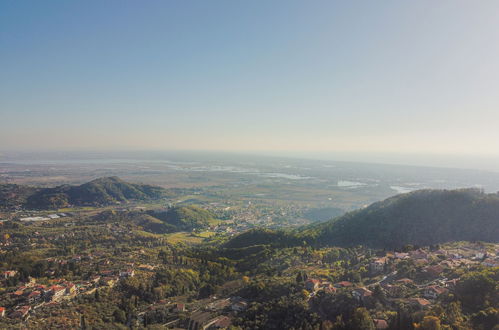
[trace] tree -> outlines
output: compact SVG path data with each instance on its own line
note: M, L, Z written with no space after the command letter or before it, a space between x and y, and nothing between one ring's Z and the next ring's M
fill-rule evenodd
M113 313L113 316L116 322L124 324L127 320L126 315L124 311L118 308L117 307Z
M95 297L94 295L95 301L100 301L100 294L98 289L96 289L95 292Z
M351 319L349 323L351 329L373 330L375 330L374 322L373 321L369 313L365 308L361 307L356 309L355 310Z
M199 298L206 298L215 293L215 289L211 284L207 284L202 287L201 288L199 291Z
M441 328L440 319L439 321L438 317L432 316L426 316L422 319L424 320L420 323L415 323L414 326L415 329L428 330L440 330Z
M86 330L87 329L85 316L83 315L81 315L81 319L80 324L81 322L81 328L82 330Z
M449 324L455 328L460 328L462 327L464 322L464 318L462 314L461 305L459 302L451 302L447 307L445 311L445 318L448 323Z
M309 291L308 291L305 289L304 289L300 292L302 293L302 297L305 299L309 297L310 294Z

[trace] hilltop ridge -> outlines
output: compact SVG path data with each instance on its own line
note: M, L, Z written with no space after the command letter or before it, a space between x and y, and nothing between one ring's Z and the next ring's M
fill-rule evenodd
M408 244L423 245L437 244L449 241L483 241L494 242L499 239L499 194L486 194L477 189L461 189L459 190L420 190L395 196L373 204L365 208L357 210L313 227L309 230L317 244L345 246L364 245L372 247L395 248Z
M21 207L33 209L53 209L71 206L101 206L136 200L142 200L155 199L168 196L170 192L163 188L151 185L137 184L126 182L115 176L99 178L80 185L63 185L50 188L41 188L10 184L6 184L0 185L0 205L10 208L15 207Z

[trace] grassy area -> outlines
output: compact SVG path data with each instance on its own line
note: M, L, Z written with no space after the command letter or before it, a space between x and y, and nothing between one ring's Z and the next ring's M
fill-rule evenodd
M187 232L178 232L176 233L168 234L164 235L167 237L167 241L174 244L176 243L197 244L201 243L201 242L205 239L194 234Z
M203 232L202 232L196 235L199 237L206 238L208 238L214 236L216 233L212 231L205 231Z

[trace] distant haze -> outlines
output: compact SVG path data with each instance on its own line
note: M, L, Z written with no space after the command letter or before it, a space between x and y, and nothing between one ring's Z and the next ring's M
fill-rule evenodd
M0 5L0 150L201 150L261 153L361 161L490 169L499 170L499 2L495 1L217 1L96 1L2 1Z

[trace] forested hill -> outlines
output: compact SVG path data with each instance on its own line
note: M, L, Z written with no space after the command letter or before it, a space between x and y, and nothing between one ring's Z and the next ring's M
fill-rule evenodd
M236 236L230 240L223 247L227 249L246 249L258 246L276 247L276 248L302 245L351 247L361 245L378 248L397 249L409 244L424 246L452 241L476 241L499 242L499 194L487 194L475 189L465 189L463 190L422 190L396 196L373 204L366 208L351 212L324 223L316 224L297 230L286 230L254 229Z
M162 221L166 225L170 227L170 230L177 231L190 231L194 229L206 228L216 217L212 212L193 205L188 205L186 206L177 206L171 207L164 211L159 212L153 211L149 211L148 214Z
M17 185L0 185L0 204L9 207L13 207L17 206L35 209L53 209L71 206L97 206L113 204L135 200L142 200L155 199L168 196L170 191L156 186L128 183L116 177L100 178L78 186L64 185L51 188L42 188L28 187Z
M313 244L345 246L363 245L384 248L396 248L408 244L427 245L452 241L484 241L495 242L499 241L499 194L486 194L476 189L464 189L462 190L422 190L396 196L373 204L366 208L351 212L330 221L312 227L308 232L313 238Z

